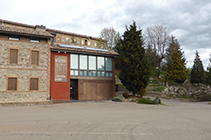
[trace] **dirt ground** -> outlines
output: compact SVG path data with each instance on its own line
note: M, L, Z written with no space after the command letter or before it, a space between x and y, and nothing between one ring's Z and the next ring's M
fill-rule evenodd
M21 106L0 107L0 140L57 140L59 139L78 140L141 140L139 139L148 140L211 140L211 105L207 102L184 102L173 100L161 99L163 104L164 105L149 105L126 102L97 101L93 101L66 103L47 105Z

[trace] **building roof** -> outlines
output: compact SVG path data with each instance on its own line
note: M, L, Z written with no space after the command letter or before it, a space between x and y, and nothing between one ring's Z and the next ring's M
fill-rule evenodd
M106 56L118 56L118 52L117 54L116 52L104 49L96 48L86 47L82 46L70 45L59 44L55 44L55 45L51 47L52 52L53 51L68 52L74 53L85 54L103 55Z
M22 23L15 22L6 20L0 19L0 23L4 23L2 24L7 23L8 24L20 26L30 28L34 28L35 26Z
M32 36L39 37L50 38L54 36L52 35L48 32L44 30L28 29L24 28L14 27L2 25L0 25L0 33L5 33L14 34L28 36Z
M51 33L59 33L63 34L72 35L79 37L87 38L95 40L105 41L99 38L85 35L78 34L70 32L63 31L54 29L46 28L46 32L47 31ZM3 26L5 22L7 24L15 25L23 27L31 28L34 29L35 27L34 25L30 25L16 22L6 20L0 19L0 24L1 26L1 22Z
M106 43L106 41L100 38L90 36L78 34L70 32L63 31L54 29L47 28L46 31L52 32L53 33L57 33L69 35L79 37L90 39L96 40L100 41L98 40L102 41L105 41Z

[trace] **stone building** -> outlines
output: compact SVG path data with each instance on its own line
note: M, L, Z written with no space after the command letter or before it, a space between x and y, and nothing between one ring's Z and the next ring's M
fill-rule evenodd
M41 101L53 99L54 100L69 100L71 99L82 100L105 99L113 96L115 92L115 57L119 54L105 49L107 47L106 42L98 38L52 29L45 28L45 26L36 26L13 22L0 19L0 101L14 102L15 101Z
M36 26L32 28L26 28L29 26L22 24L13 24L13 22L9 23L4 23L4 21L0 19L0 101L39 101L48 100L50 96L50 51L50 46L49 41L53 36L48 32L46 30L44 26Z

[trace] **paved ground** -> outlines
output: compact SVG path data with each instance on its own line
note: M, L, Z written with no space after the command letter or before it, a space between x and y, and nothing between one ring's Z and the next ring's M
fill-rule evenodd
M211 106L208 102L198 103L186 103L177 101L161 99L165 105L147 105L132 103L117 103L108 101L96 102L80 102L46 105L25 106L5 107L0 107L0 140L60 140L64 139L71 140L143 140L211 140Z

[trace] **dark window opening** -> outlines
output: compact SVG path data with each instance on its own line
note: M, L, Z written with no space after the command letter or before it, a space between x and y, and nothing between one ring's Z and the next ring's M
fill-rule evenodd
M16 35L9 35L9 40L20 40L20 37Z
M40 42L40 39L38 38L31 37L30 40L30 42Z
M85 40L85 44L87 47L88 44L87 40Z

